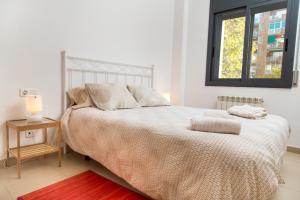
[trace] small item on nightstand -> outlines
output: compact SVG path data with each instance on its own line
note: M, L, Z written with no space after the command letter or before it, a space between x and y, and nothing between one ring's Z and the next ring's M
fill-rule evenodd
M26 99L26 109L30 114L31 115L27 118L28 122L41 122L43 119L40 113L42 110L42 97L37 95L35 96L27 96Z

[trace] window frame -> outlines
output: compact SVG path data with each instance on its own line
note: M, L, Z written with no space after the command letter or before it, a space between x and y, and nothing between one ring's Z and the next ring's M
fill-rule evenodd
M243 87L256 87L279 88L291 88L293 80L294 59L297 30L298 14L299 0L257 0L254 4L252 0L243 0L244 4L235 5L229 6L227 1L222 2L224 6L225 10L214 10L214 2L219 0L212 0L211 5L209 27L208 49L207 53L206 86L220 86ZM281 79L274 79L268 78L258 79L250 78L249 73L250 73L251 57L254 17L255 14L272 10L280 9L283 8L287 8L286 24L285 31L285 41L283 53L282 74ZM222 28L222 15L227 16L234 16L230 14L241 10L245 13L246 21L243 58L242 75L242 79L222 79L218 77L220 56L220 45L221 41L217 41L220 34L220 28ZM218 8L222 7L222 5L218 4Z

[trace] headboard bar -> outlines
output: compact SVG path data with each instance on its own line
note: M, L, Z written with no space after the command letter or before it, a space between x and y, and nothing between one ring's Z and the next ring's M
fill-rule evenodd
M87 62L92 62L104 64L117 65L121 66L125 66L129 67L138 68L151 69L155 66L153 65L149 67L145 66L141 66L129 64L120 63L116 62L105 61L92 59L86 58L77 57L71 56L66 56L66 59L73 60L79 60Z
M95 74L99 73L104 74L108 74L108 73L104 71L90 70L73 69L72 69L67 69L68 72L72 71L75 72L82 72L83 74L87 72L91 73L95 73ZM151 75L143 75L132 73L123 73L113 72L109 72L109 74L120 75L133 76L137 76L150 78L153 76Z
M65 51L61 51L62 75L62 96L63 100L62 111L66 110L68 101L66 92L74 87L83 86L87 83L112 83L127 84L138 85L148 87L153 87L154 69L154 65L148 67L122 63L105 61L98 60L71 56L67 55Z

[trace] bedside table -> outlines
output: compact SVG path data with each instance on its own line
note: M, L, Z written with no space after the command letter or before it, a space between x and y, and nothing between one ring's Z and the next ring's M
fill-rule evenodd
M43 118L42 122L29 122L23 119L21 120L11 120L6 122L7 154L7 161L9 158L10 153L17 161L17 172L18 178L21 178L21 162L28 159L49 154L58 152L58 166L61 167L61 137L60 122L49 118ZM26 131L33 130L37 130L42 128L44 135L44 142L42 143L25 146L20 146L20 136L21 132ZM57 138L57 146L53 146L48 144L47 139L47 128L56 128ZM17 135L17 148L9 148L9 141L10 129L15 130Z

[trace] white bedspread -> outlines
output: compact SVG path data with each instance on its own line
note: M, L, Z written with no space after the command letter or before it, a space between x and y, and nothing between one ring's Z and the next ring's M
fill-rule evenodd
M134 187L155 199L174 200L190 199L201 200L235 199L240 200L270 199L276 190L278 185L281 159L286 149L289 128L286 120L278 116L269 115L263 120L238 119L242 121L242 130L240 135L234 135L198 132L190 130L190 119L194 116L201 114L205 110L186 107L169 106L165 107L139 108L135 109L112 111L101 111L95 108L86 108L75 110L68 109L62 120L63 137L66 143L74 150L82 154L87 155L96 160L113 172L124 179Z

